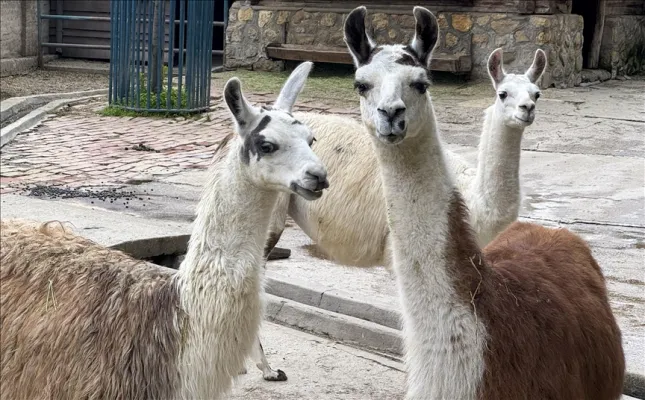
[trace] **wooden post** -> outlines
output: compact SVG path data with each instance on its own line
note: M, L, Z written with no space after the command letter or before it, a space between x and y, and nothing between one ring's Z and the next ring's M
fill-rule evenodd
M606 4L606 0L595 0L596 12L596 18L592 41L587 56L587 68L594 69L598 68L600 55L600 49L603 35Z

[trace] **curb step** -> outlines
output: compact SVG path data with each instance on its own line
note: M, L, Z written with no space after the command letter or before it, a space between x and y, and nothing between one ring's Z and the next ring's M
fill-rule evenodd
M266 320L275 322L340 341L356 345L360 347L397 355L401 355L402 345L400 331L371 322L321 309L272 295L266 293Z

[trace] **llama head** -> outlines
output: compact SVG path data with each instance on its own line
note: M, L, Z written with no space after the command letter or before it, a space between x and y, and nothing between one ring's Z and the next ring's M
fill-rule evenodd
M320 198L323 190L328 187L326 168L310 148L315 138L308 127L293 117L291 110L306 81L313 64L309 61L299 65L292 73L286 82L273 106L259 108L250 104L243 95L240 81L236 78L232 78L225 84L224 95L225 101L232 115L239 138L239 158L246 175L255 185L270 190L293 192L308 200Z
M504 125L513 128L523 128L532 124L535 117L535 104L540 96L540 89L535 83L542 75L546 67L546 54L540 48L536 51L532 65L524 74L518 74L506 73L503 68L503 50L499 47L490 54L488 62L488 71L497 94L496 102L494 106L497 113L502 116Z
M355 79L355 87L360 96L361 111L363 122L373 136L386 143L394 144L400 142L407 136L414 137L426 124L425 117L431 102L427 89L429 85L428 71L431 59L431 55L437 41L439 31L436 19L430 11L421 7L414 7L413 11L416 21L415 35L408 45L397 44L377 46L366 32L365 26L366 8L362 6L353 10L346 19L344 29L345 41L356 66Z

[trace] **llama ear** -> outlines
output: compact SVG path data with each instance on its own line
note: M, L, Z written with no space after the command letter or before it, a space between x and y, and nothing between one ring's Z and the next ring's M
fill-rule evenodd
M488 72L493 82L493 85L496 89L501 82L502 82L505 76L505 73L503 69L503 48L498 48L493 51L489 57L488 62Z
M311 71L313 66L312 62L307 61L302 63L295 68L285 83L277 99L274 104L274 107L290 112L298 96L304 87L307 79Z
M257 113L253 106L250 105L243 95L241 89L241 82L236 76L227 81L224 90L224 99L235 121L241 129L246 126L255 118Z
M365 23L365 19L367 11L365 6L360 6L350 12L346 19L344 27L344 39L347 46L357 68L367 63L375 46L373 42L366 32Z
M423 7L415 6L413 12L416 22L415 35L409 46L416 54L423 65L429 67L432 52L434 49L438 39L439 30L437 21L435 17L430 11Z
M545 70L547 61L546 53L541 49L537 49L535 54L533 63L532 64L525 74L531 82L531 83L535 83L541 76Z

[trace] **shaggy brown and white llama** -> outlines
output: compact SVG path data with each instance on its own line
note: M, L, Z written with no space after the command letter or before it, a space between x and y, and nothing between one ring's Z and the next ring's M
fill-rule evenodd
M223 96L233 117L238 135L230 147L225 162L214 166L197 208L197 214L186 257L176 274L131 258L120 251L104 248L53 223L39 225L11 220L1 222L0 295L1 321L0 349L2 358L0 373L0 399L216 399L226 392L249 354L263 316L263 250L270 216L279 191L290 191L311 200L319 198L328 185L325 168L310 148L313 138L312 132L289 113L311 69L312 63L302 63L290 76L273 107L265 110L251 106L243 96L239 80L235 77L227 82Z
M356 65L355 79L360 95L362 119L372 140L382 178L393 250L393 266L397 279L402 306L408 379L407 398L428 400L515 399L619 399L623 387L624 361L620 331L610 308L603 274L584 241L566 229L549 229L533 224L515 222L482 251L468 222L468 213L446 161L430 96L427 92L428 81L427 70L438 35L438 26L434 15L424 8L415 7L416 33L409 45L381 46L377 53L365 30L366 7L359 7L350 13L345 24L345 38Z

